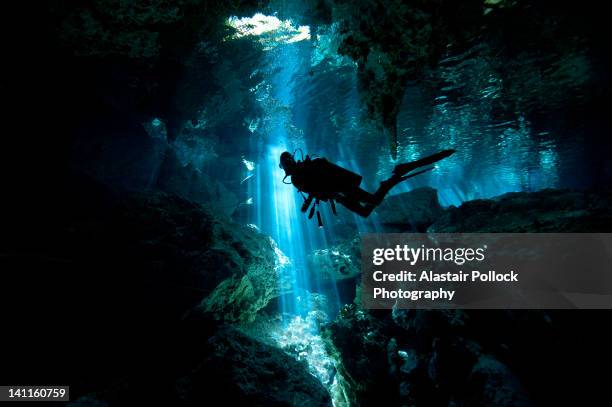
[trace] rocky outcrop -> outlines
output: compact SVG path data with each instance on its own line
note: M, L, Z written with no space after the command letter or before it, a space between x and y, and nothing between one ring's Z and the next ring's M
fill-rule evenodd
M328 351L339 363L337 367L344 381L343 385L351 405L398 405L396 388L388 379L388 367L386 359L386 346L389 338L384 333L384 322L374 319L366 312L357 310L355 305L347 305L341 309L340 313L334 322L328 325L322 334L327 340Z
M531 193L523 192L505 194L492 199L467 201L458 207L451 207L445 210L428 230L430 232L447 232L451 233L465 232L597 232L612 230L612 216L610 212L612 201L612 191L608 190L579 191L559 190L550 189Z
M425 232L429 226L435 222L442 213L443 209L439 203L436 190L429 187L425 187L412 190L408 192L398 194L387 197L379 207L375 211L381 224L384 226L386 231L393 232Z
M478 316L473 319L467 314L460 311L416 311L398 310L389 315L387 311L370 311L360 310L354 305L346 305L335 321L328 326L324 334L329 341L330 352L340 360L340 371L345 379L345 387L355 405L467 405L533 405L528 391L514 369L524 369L531 362L522 356L513 360L509 355L524 352L516 338L527 333L523 331L505 339L496 336L490 343L483 339L482 329L475 324L483 322ZM546 325L543 315L534 315L531 319L532 326L539 326L538 332L547 332L541 328ZM506 347L503 353L498 354L488 346L496 343ZM531 356L534 349L544 345L544 340L532 343L529 352ZM514 319L500 314L496 316L508 323ZM530 384L534 384L535 377L525 375ZM547 358L543 356L531 363L539 363Z
M174 150L169 150L166 154L165 158L161 166L157 180L156 187L162 191L174 194L201 204L205 204L213 209L226 215L231 216L238 206L238 197L222 183L207 174L201 170L197 169L190 163L183 165L178 159Z
M143 375L141 386L146 386L145 371L157 371L161 379L174 369L174 355L181 347L193 352L202 343L187 347L186 334L181 333L186 315L199 314L206 316L198 330L208 330L204 338L214 332L215 320L247 321L287 288L279 278L281 253L270 239L249 228L235 224L222 215L192 202L164 193L129 193L104 187L91 181L78 178L64 188L59 184L53 205L40 207L38 215L27 222L8 224L2 236L3 253L0 260L3 271L0 297L11 304L12 314L7 320L20 332L7 339L9 346L36 346L49 355L61 353L65 363L60 367L49 358L7 357L3 363L18 378L29 378L33 369L44 382L60 377L72 386L75 397L104 387L110 382L127 380L132 384L135 376ZM36 329L56 332L58 319L41 315L54 315L61 319L66 334L41 335L32 333L31 320L41 320ZM194 353L183 356L187 361L198 356ZM32 220L39 221L31 228Z
M308 270L311 274L311 278L324 283L337 283L343 280L352 279L356 278L361 272L360 251L360 240L358 236L336 246L325 249L317 249L308 256Z
M250 133L242 118L259 116L251 88L262 80L253 74L263 53L260 44L250 39L223 41L231 33L225 23L230 15L254 14L258 4L248 0L235 3L182 0L171 4L163 1L136 1L125 3L119 1L87 0L71 7L55 2L33 9L20 2L5 10L15 24L2 27L3 46L14 58L3 69L2 91L12 102L6 113L6 133L28 135L10 138L5 151L28 152L31 160L28 165L21 165L24 182L15 182L17 188L43 179L33 196L50 195L67 166L115 187L143 190L154 188L166 146L197 127L196 138L215 144L215 152L225 157L230 156L239 165L241 156L248 153ZM164 140L149 137L144 129L151 123L165 127ZM47 106L34 115L31 106L33 93L37 95L37 103ZM28 20L29 34L11 41ZM201 153L200 145L192 146L192 150ZM54 137L46 137L49 131L53 131Z
M436 189L426 187L387 197L376 211L379 220L385 232L413 233L418 232L450 233L497 232L519 233L524 232L600 232L612 229L612 217L609 212L612 205L612 191L608 189L597 189L582 191L548 189L535 192L512 192L488 199L479 199L465 202L457 207L442 208L438 202Z
M208 341L213 351L206 359L187 375L180 379L177 384L180 397L191 405L208 404L212 399L221 400L228 405L261 406L331 406L330 396L320 382L310 374L304 365L280 350L256 341L233 329L225 328Z
M237 322L249 322L253 320L257 312L267 306L269 302L273 299L290 292L293 288L288 278L283 271L289 264L289 260L280 250L271 238L267 238L266 243L262 246L255 240L247 240L249 246L241 247L239 242L236 248L239 252L253 250L257 253L260 249L266 252L271 249L272 258L268 258L264 261L239 261L238 268L242 272L234 273L218 285L210 295L203 300L200 308L207 313L211 313L218 319ZM250 232L257 236L262 237L256 232Z
M278 258L279 252L273 241L250 228L235 224L221 215L206 208L174 196L161 193L143 193L131 196L122 205L121 224L131 222L132 231L123 231L123 237L132 240L128 244L134 248L145 264L154 264L157 269L156 277L161 285L165 279L178 285L201 292L203 310L214 313L217 318L232 321L252 319L257 311L266 306L269 301L282 293L282 289L288 290L290 285L280 282L281 266Z
M182 340L181 348L169 349L170 354L159 359L165 363L159 365L151 364L148 371L139 372L139 376L125 378L104 388L78 398L68 406L97 406L134 404L179 405L190 406L207 405L221 400L228 405L262 406L331 406L331 400L327 391L317 379L307 371L306 366L281 350L258 341L228 326L220 326L212 334L210 323L197 318L189 322L177 333Z
M603 345L610 335L600 336L599 321L601 315L594 313L571 314L567 312L504 310L365 310L353 304L344 307L336 319L325 328L324 333L329 351L339 362L337 367L352 402L357 405L481 405L524 406L545 403L566 403L570 400L579 400L590 391L594 378L589 365L604 365L597 360ZM439 209L436 221L427 231L456 233L465 232L606 232L612 229L610 210L612 199L609 190L576 191L558 190L544 190L532 193L510 193L492 199L469 201L458 207ZM584 377L579 378L567 372L583 371ZM557 390L560 385L569 390L561 395ZM598 345L594 347L590 345L594 339ZM359 303L358 291L355 303Z

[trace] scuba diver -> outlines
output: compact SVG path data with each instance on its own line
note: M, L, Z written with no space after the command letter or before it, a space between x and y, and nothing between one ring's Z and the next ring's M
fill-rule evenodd
M296 161L295 154L286 151L281 154L279 167L286 172L282 183L294 185L304 198L304 202L301 208L301 212L306 213L310 207L308 219L313 218L316 209L318 225L322 226L321 216L317 208L321 201L330 203L333 213L336 214L335 202L340 203L348 209L363 217L367 217L379 205L394 186L405 180L433 169L435 167L431 167L409 174L411 171L434 163L453 154L455 150L448 149L412 162L397 165L394 169L391 177L381 182L377 191L370 193L360 188L362 176L348 170L330 162L324 158L313 158L309 156ZM291 182L285 182L286 177L291 177Z

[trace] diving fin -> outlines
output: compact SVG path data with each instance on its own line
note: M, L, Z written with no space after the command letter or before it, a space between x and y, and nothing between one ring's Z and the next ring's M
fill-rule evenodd
M453 154L457 150L448 149L418 160L409 163L399 164L394 168L393 173L394 176L403 176L409 172L417 168L432 164L445 158Z
M388 192L395 186L403 181L416 176L432 170L435 168L433 166L428 168L424 169L411 174L401 176L396 174L387 180L382 182L377 192L374 194L379 203L380 204Z

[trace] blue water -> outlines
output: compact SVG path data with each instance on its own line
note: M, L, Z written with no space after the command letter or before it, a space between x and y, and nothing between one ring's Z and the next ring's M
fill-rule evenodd
M322 283L308 269L308 255L318 248L328 248L335 239L335 219L328 208L321 208L324 228L317 227L316 218L309 221L300 211L303 199L293 186L283 183L284 171L278 167L281 152L301 150L306 154L317 154L364 176L363 188L373 191L397 163L411 161L444 149L455 148L457 153L437 164L433 171L409 180L394 189L393 195L423 186L436 188L442 206L458 205L467 200L487 198L514 191L533 191L545 188L569 186L589 178L589 173L578 174L579 162L590 154L583 145L583 135L576 131L572 134L553 126L546 128L547 121L532 124L520 110L508 115L498 115L501 82L482 55L487 52L477 48L461 55L450 55L437 66L436 76L443 79L439 86L425 88L422 84L410 84L406 90L397 122L399 147L397 159L393 160L381 129L368 119L359 94L356 65L334 53L333 34L336 27L326 27L311 39L292 43L266 44L267 52L256 73L264 79L252 91L262 112L261 117L250 118L252 136L248 160L254 161L254 168L245 170L245 177L252 176L248 193L253 199L249 222L273 238L291 263L282 270L292 283L292 294L281 297L280 310L286 327L303 326L310 311L309 292L322 292ZM380 228L375 214L366 219L350 214L359 231L376 231ZM330 317L341 306L338 293L328 288L326 292L330 306Z
M254 180L248 183L249 194L253 199L250 222L272 237L292 263L287 269L295 288L295 295L283 298L282 312L286 314L306 314L303 295L298 294L301 289L317 291L321 283L308 274L308 254L317 248L326 248L335 237L334 220L328 208L320 209L325 227L318 228L315 220L308 221L299 211L303 199L292 186L283 184L284 173L277 165L282 151L301 151L322 156L364 176L363 188L373 191L398 162L407 162L447 148L455 148L457 153L437 164L433 171L409 180L394 189L392 195L423 186L436 187L441 205L458 205L467 200L491 197L513 191L528 191L564 186L562 174L585 154L578 138L560 134L560 129L544 129L542 123L532 124L521 111L501 117L496 111L502 85L484 56L488 51L477 47L464 54L450 55L438 65L434 74L443 81L434 88L415 83L408 86L397 121L399 148L397 160L393 160L381 130L367 118L360 98L355 64L335 54L333 40L334 26L319 30L311 39L288 43L267 41L265 56L256 72L263 80L251 90L262 112L261 117L250 118L252 135L249 158L255 165L254 169L245 171L245 177L253 175ZM379 228L375 215L365 220L349 214L361 231L374 231ZM337 297L330 302L339 305Z

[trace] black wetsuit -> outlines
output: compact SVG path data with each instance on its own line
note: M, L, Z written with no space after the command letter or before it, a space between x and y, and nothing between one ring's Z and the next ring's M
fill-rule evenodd
M291 177L292 184L300 191L309 195L307 202L309 203L314 199L321 201L333 200L364 217L368 216L381 201L392 186L382 185L376 193L372 194L360 188L362 177L355 173L330 162L324 158L311 159L307 158L303 161L298 161Z

